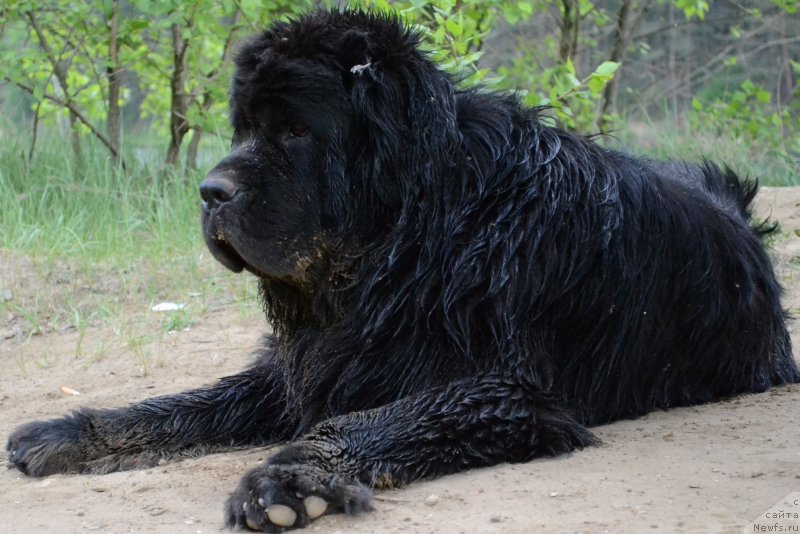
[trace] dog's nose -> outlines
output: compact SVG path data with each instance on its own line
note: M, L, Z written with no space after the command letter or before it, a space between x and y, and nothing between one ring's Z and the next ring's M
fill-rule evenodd
M199 186L200 194L203 200L209 205L222 204L230 201L236 195L238 188L234 181L221 173L213 172L206 176Z

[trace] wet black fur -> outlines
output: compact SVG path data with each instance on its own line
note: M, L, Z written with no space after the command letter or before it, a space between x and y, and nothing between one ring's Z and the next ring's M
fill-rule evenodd
M9 440L11 462L28 474L101 471L150 465L162 457L204 452L227 446L294 440L264 466L249 473L227 504L228 524L274 530L263 512L272 503L287 504L298 513L297 527L308 524L301 497L313 493L327 499L330 511L358 511L370 507L367 486L386 486L475 467L566 452L595 442L586 427L661 409L698 403L799 381L774 272L748 211L757 186L708 162L698 166L647 160L607 149L586 138L542 125L537 110L525 108L514 97L459 89L418 50L418 37L392 17L349 11L320 11L292 23L280 23L245 45L238 55L231 105L235 133L232 152L206 179L230 187L231 198L205 192L204 230L210 249L228 268L256 273L273 331L255 366L212 387L152 399L118 410L84 410L60 420L24 425Z

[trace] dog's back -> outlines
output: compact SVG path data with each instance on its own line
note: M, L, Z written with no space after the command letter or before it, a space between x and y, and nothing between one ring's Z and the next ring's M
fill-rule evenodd
M592 274L587 277L569 314L573 323L558 325L565 371L561 374L566 395L576 401L588 424L639 415L652 409L700 403L739 393L763 391L774 385L800 381L785 323L787 316L780 303L781 289L760 238L774 227L763 223L751 224L749 207L757 191L757 182L739 179L732 171L707 163L697 166L676 162L655 162L611 152L607 153L618 178L620 224Z

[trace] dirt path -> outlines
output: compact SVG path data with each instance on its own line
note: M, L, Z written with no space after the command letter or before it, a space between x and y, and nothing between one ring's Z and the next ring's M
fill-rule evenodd
M526 533L531 532L738 532L789 493L800 489L800 387L794 386L704 406L655 413L637 420L620 422L593 429L604 444L566 457L481 469L378 494L375 512L358 518L331 516L320 519L309 529L314 532ZM203 316L188 330L158 337L149 348L158 352L154 360L142 355L142 347L111 327L89 329L84 337L74 331L36 336L26 341L0 338L0 437L3 441L16 424L35 418L55 417L81 405L109 407L206 383L246 366L263 324L260 319L223 306ZM54 476L44 479L29 479L12 470L0 470L0 532L129 532L186 533L215 532L221 529L223 502L244 471L268 456L264 449L213 455L145 470L98 476ZM758 212L779 221L783 230L774 243L777 266L787 289L785 305L796 312L800 307L800 214L800 188L765 189L759 197ZM795 347L800 346L800 330L796 321L791 328ZM59 390L63 385L82 394L68 395Z

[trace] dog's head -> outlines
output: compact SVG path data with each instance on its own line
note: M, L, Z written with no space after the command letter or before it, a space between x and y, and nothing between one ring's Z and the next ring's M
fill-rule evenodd
M352 11L336 12L321 11L289 23L279 23L244 45L238 54L230 98L233 135L231 151L207 176L200 187L203 203L203 226L206 243L216 259L235 272L246 269L263 277L303 279L308 267L324 259L325 251L346 232L351 240L360 238L354 232L368 233L390 225L400 206L407 179L416 173L408 168L427 158L418 147L427 143L433 124L429 109L442 107L442 92L430 85L434 82L446 83L445 98L453 98L448 79L417 51L417 36L392 17Z

